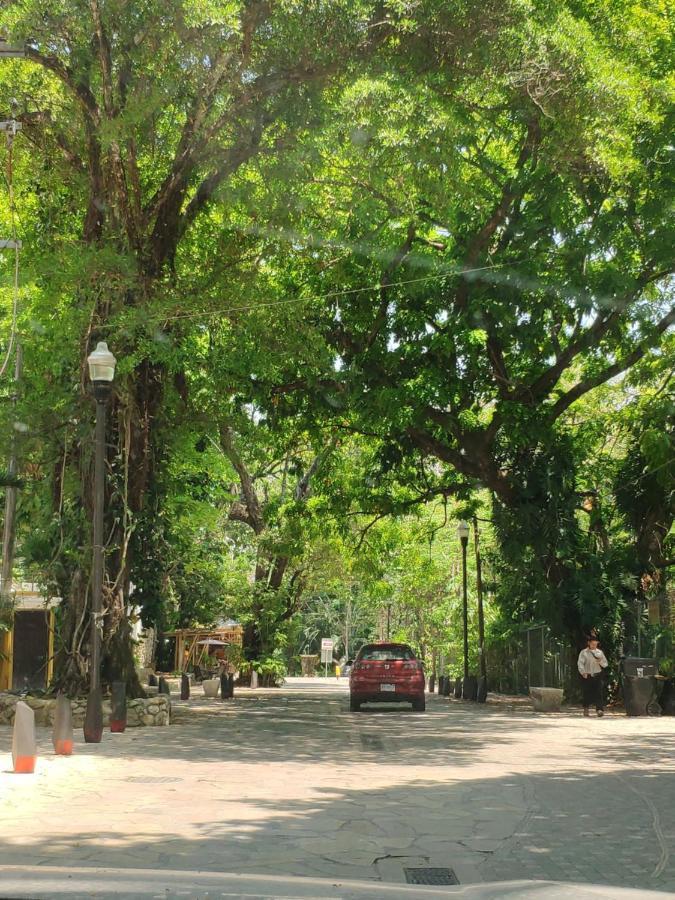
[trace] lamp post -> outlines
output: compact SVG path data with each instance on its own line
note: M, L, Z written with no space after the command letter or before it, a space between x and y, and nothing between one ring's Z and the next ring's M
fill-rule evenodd
M101 618L103 605L103 586L104 568L103 535L105 444L106 408L112 389L116 361L105 342L99 342L87 359L96 407L94 504L93 517L93 546L90 651L90 683L84 727L84 738L87 743L97 743L101 741L103 726L101 684L100 679Z
M473 522L474 528L475 553L476 565L476 589L478 604L479 653L480 655L480 677L487 678L485 652L484 618L483 595L482 572L482 564L479 543L479 529L477 516L474 516Z
M463 609L463 650L464 672L464 679L467 679L469 674L468 655L468 612L467 589L467 548L470 531L468 523L464 521L460 521L457 529L457 533L462 547L462 587Z

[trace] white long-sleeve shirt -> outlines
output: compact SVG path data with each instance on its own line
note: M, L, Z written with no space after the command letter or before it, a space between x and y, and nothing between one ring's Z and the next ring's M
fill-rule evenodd
M584 648L580 653L578 659L578 670L581 675L596 675L608 666L608 662L604 654L601 650L597 649L593 651L588 648Z

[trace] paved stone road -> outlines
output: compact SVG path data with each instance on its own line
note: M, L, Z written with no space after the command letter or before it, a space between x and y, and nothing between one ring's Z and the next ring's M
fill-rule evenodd
M462 883L532 877L649 888L675 893L675 719L582 718L577 712L538 716L523 707L466 704L431 696L425 715L412 713L407 707L382 708L350 714L345 683L294 680L279 691L240 691L235 701L175 701L176 723L169 728L133 729L120 736L106 733L100 746L77 743L73 758L53 757L48 730L40 730L41 756L34 777L10 774L11 729L0 727L0 829L0 863L142 867L359 878L403 881L404 865L452 866Z

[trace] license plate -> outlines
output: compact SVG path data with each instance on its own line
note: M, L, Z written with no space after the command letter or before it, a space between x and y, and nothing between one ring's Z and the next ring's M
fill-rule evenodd
M380 687L380 691L383 692L395 692L396 688L394 684L381 684Z

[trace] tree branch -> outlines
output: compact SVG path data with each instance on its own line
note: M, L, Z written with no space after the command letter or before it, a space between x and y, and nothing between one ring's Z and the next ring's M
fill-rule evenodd
M57 76L76 98L86 115L95 123L100 122L100 111L94 95L88 85L78 80L74 70L64 64L58 57L44 55L34 48L26 46L26 56Z
M385 322L388 304L387 290L390 285L393 276L410 252L416 236L416 225L411 221L408 226L406 237L404 241L397 250L392 260L383 273L380 285L380 303L365 345L366 350L372 346Z
M488 220L469 242L463 261L463 270L475 269L481 256L487 249L494 234L506 218L512 205L519 197L522 192L517 189L517 177L520 173L529 159L533 157L540 138L539 122L532 119L528 125L526 137L516 163L516 176L509 179L504 186L499 200ZM457 291L454 305L457 310L463 310L468 302L469 290L469 282L463 277Z
M548 419L552 422L558 419L574 402L587 393L625 371L632 366L646 354L657 343L653 335L640 343L625 357L600 372L581 381L560 397L552 407ZM660 337L667 329L675 323L675 306L665 315L656 326L656 335Z
M605 315L598 313L593 322L585 331L581 331L581 318L578 322L567 346L557 353L556 361L529 385L523 385L514 390L512 399L528 403L539 402L548 395L573 360L581 353L599 345L600 341L619 321L631 302L638 297L642 290L650 283L663 277L663 273L656 273L648 268L641 273L632 289L616 299L614 307L610 313Z
M250 473L234 445L234 434L230 426L223 423L220 427L220 439L221 447L233 466L239 478L244 500L244 504L239 504L241 509L234 504L229 515L236 520L249 524L256 534L260 535L265 529L265 524L261 506ZM244 507L246 512L245 517L243 511Z

